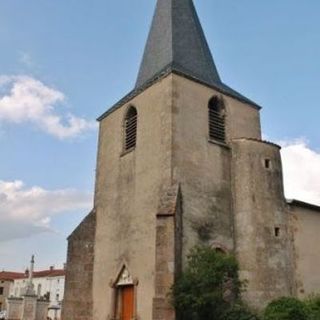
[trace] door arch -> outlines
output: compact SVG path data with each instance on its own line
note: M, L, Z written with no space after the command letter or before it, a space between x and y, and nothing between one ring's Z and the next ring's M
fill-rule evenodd
M111 317L108 319L117 320L132 320L137 319L137 292L138 280L132 278L130 272L124 264L115 281L111 281L110 285L112 289L111 313Z

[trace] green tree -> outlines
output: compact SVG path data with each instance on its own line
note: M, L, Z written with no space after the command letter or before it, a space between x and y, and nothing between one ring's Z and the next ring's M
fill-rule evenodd
M209 247L203 246L197 246L189 253L186 269L177 280L172 289L173 302L177 312L178 317L184 320L244 320L250 320L256 318L244 317L250 314L244 307L239 305L237 312L235 308L242 285L238 277L238 264L236 260L232 255L220 253ZM237 317L236 312L243 313L243 318Z
M308 312L307 307L304 303L295 298L285 297L273 301L269 304L265 310L263 320L309 320Z

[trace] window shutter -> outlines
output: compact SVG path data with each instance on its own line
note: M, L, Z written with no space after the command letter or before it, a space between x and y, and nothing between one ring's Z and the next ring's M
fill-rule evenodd
M124 140L125 146L124 145L125 151L132 149L136 146L137 128L137 112L135 108L131 107L128 111L125 120L125 142Z
M209 105L209 138L224 143L225 141L226 134L225 133L225 122L224 107L222 101L218 100L219 99L215 97L210 100Z

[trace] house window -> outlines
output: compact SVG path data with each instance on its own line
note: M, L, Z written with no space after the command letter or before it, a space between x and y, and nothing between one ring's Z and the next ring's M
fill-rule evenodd
M0 295L3 295L4 291L4 287L0 287Z
M135 107L131 106L128 110L125 117L124 126L124 151L128 151L134 149L136 145L137 131L137 111Z
M275 237L280 237L280 229L281 228L277 227L274 229L275 235Z
M209 102L208 106L209 118L209 137L211 140L215 140L219 142L225 143L226 134L225 133L225 108L222 100L217 97L213 97Z
M47 294L44 295L44 298L48 301L50 301L50 292L49 291L45 293Z

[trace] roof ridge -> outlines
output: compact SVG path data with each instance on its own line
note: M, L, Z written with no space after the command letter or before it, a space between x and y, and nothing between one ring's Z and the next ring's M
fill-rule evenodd
M236 91L230 88L222 82L221 83L209 84L193 76L187 74L186 72L179 70L171 65L168 65L152 78L140 87L136 88L132 90L126 95L118 101L105 112L97 118L97 121L101 121L110 114L135 97L147 89L151 86L167 76L172 73L182 76L188 79L202 84L208 87L216 90L221 93L231 97L241 102L249 104L253 108L260 110L262 107L256 103L242 95Z

